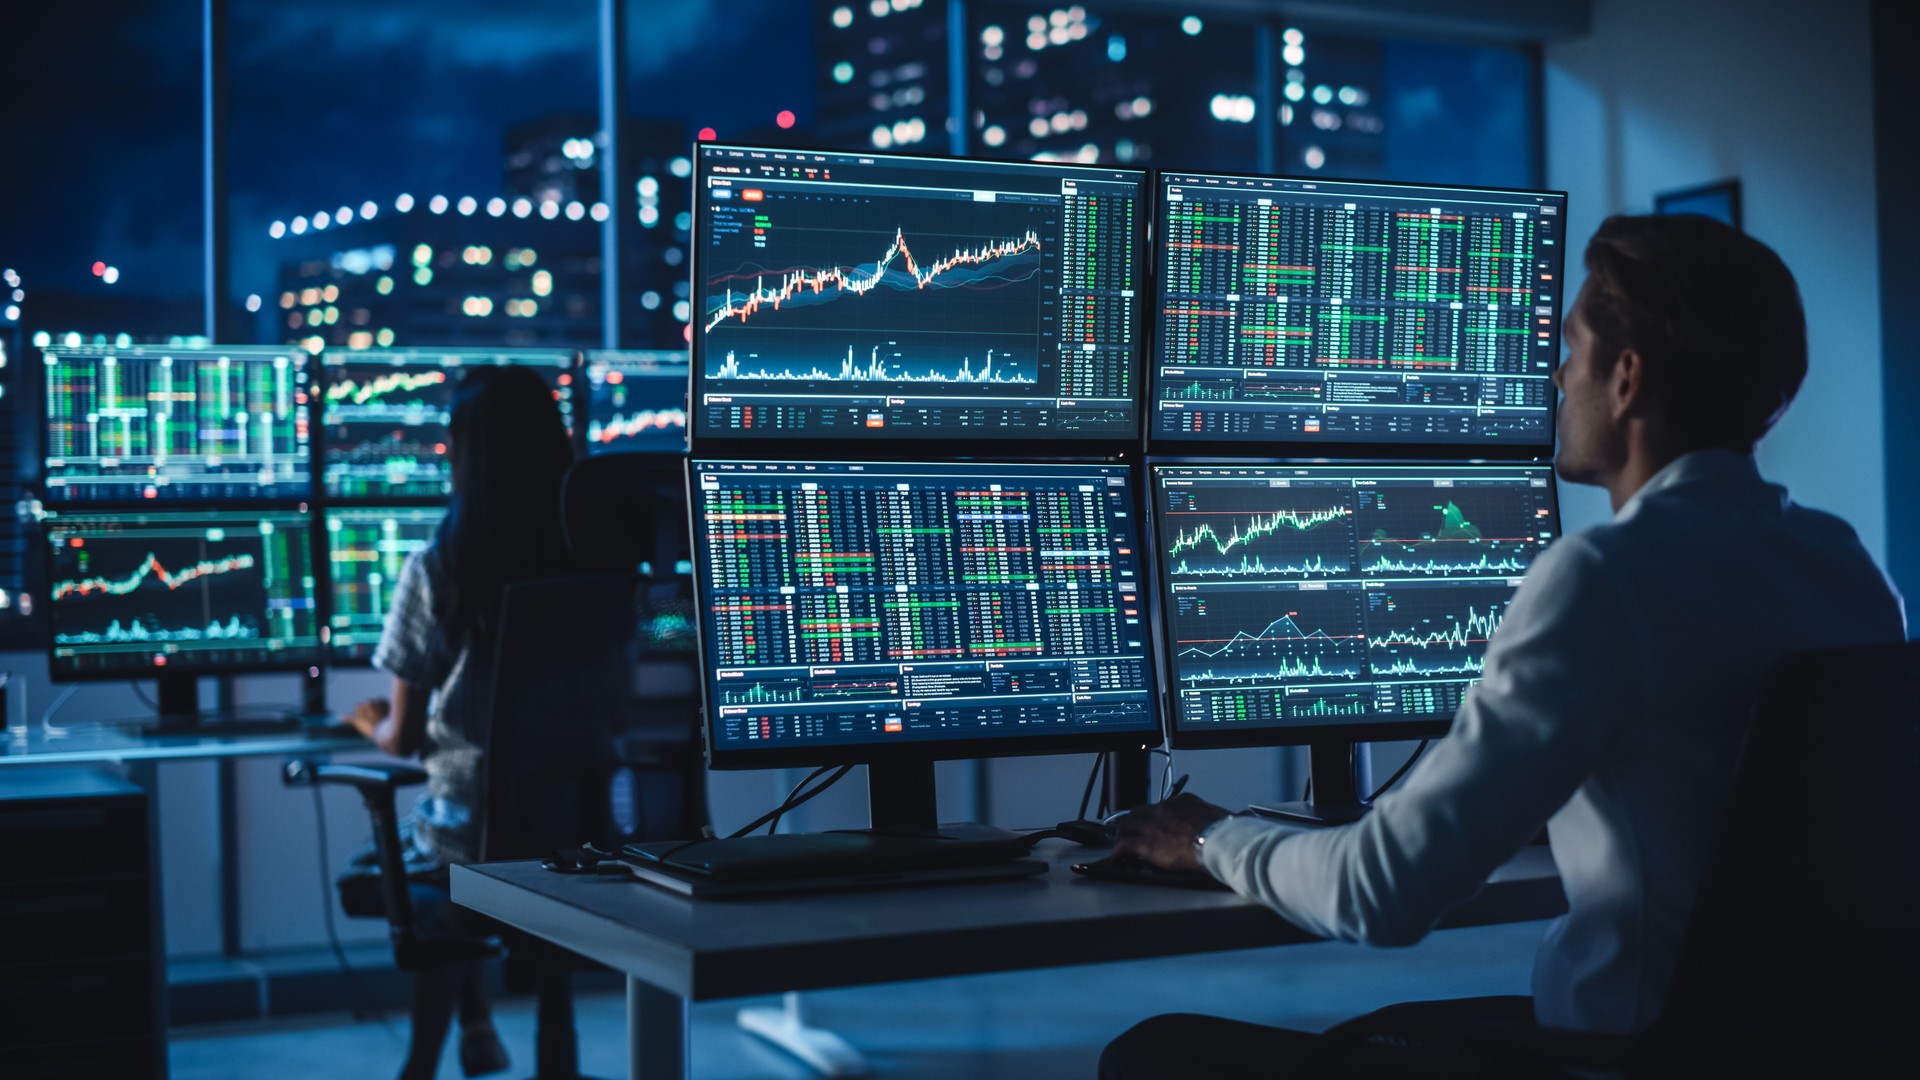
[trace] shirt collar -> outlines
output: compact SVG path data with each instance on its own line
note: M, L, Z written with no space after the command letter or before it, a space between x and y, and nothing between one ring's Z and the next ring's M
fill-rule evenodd
M1723 449L1706 449L1685 454L1658 470L1621 508L1614 519L1624 520L1635 513L1643 501L1661 492L1677 488L1708 484L1725 487L1763 484L1754 459L1751 455Z

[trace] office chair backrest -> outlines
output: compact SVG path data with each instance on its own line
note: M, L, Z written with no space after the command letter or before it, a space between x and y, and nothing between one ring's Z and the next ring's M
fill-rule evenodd
M1649 1055L1744 1054L1763 1060L1771 1047L1802 1047L1815 1040L1855 1060L1892 1044L1910 1059L1910 1027L1920 1014L1920 757L1920 643L1802 654L1783 661L1765 679L1722 823L1703 875L1665 1008L1642 1044Z
M590 841L606 846L637 839L673 839L697 835L705 819L704 777L697 745L697 713L690 699L673 695L648 699L635 691L635 673L646 669L647 647L638 628L653 621L644 581L631 573L588 575L514 583L506 589L497 641L490 709L481 853L488 860L535 857Z
M571 466L562 488L563 517L569 548L577 565L589 571L635 572L643 561L656 565L655 577L671 572L673 562L688 557L689 532L684 458L633 453L611 453L585 458Z

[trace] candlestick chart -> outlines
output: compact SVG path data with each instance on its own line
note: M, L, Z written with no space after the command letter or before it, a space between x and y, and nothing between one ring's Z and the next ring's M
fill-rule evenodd
M1049 245L1040 231L1049 228L1046 209L1028 204L928 204L912 200L847 203L790 200L716 210L715 247L708 256L701 323L707 376L732 389L764 383L1035 385L1040 381L1040 292Z
M383 630L406 559L430 545L446 511L439 506L355 507L329 509L325 522L330 586L328 619L330 651L336 660L364 660L371 656Z

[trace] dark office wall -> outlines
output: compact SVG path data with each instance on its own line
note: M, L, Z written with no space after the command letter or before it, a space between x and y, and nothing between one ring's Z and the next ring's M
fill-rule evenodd
M1756 455L1763 473L1788 487L1797 502L1839 514L1851 523L1876 560L1888 558L1889 463L1895 459L1893 418L1883 414L1882 311L1897 316L1908 293L1881 290L1876 251L1900 251L1881 242L1875 215L1874 104L1869 0L1834 0L1816 7L1796 0L1751 0L1737 6L1704 0L1595 0L1590 34L1543 48L1548 186L1569 192L1568 293L1581 284L1578 253L1608 213L1649 213L1657 193L1734 176L1742 182L1746 230L1775 248L1798 278L1808 315L1811 369L1796 401ZM1612 516L1597 489L1563 484L1563 506L1569 531ZM1911 173L1877 193L1883 204L1912 190ZM1887 19L1911 12L1911 4L1890 2ZM1895 62L1911 65L1911 56L1894 49Z
M1884 312L1910 306L1920 294L1920 260L1915 259L1916 243L1920 243L1920 205L1912 198L1920 163L1920 87L1912 59L1920 45L1912 4L1906 0L1875 0L1872 6L1873 76L1880 293ZM1905 320L1882 318L1882 350L1886 444L1887 529L1887 568L1909 603L1909 635L1920 636L1920 523L1920 339Z

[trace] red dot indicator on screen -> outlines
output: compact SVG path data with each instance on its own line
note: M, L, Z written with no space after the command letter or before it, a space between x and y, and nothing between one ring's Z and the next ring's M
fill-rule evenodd
M96 261L91 268L93 275L97 277L105 275L106 265L103 261Z
M796 119L795 114L790 110L781 110L776 117L776 122L779 127L783 129L790 129L795 125Z
M717 134L716 130L710 127L702 127L697 133L696 138L700 141L711 141L717 138Z

